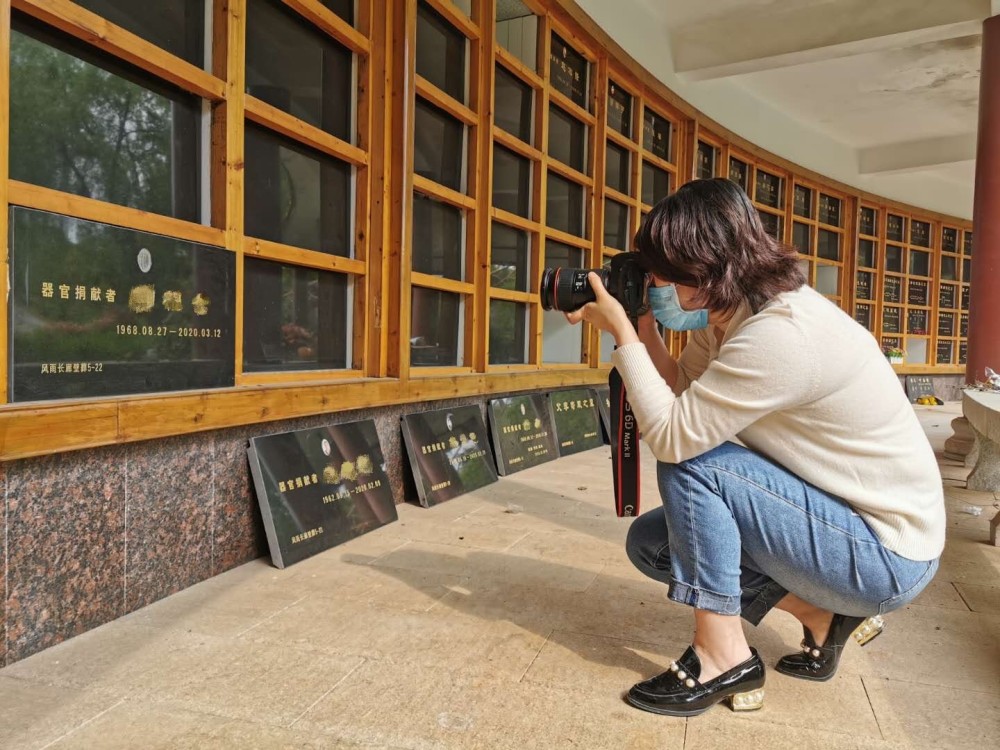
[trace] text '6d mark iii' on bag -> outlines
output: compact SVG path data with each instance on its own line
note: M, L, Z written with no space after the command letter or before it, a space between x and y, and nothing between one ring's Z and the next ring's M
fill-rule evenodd
M646 297L647 275L634 255L626 252L613 256L607 269L546 268L542 276L540 294L543 309L571 312L596 299L587 277L590 272L597 273L608 292L623 306L635 328L639 317L649 309ZM621 378L616 369L612 369L609 377L611 434L614 489L616 512L619 517L636 516L639 512L639 477L638 428Z

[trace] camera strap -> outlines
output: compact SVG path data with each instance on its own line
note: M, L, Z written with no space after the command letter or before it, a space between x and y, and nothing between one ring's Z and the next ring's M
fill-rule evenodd
M633 412L627 398L626 388L617 369L613 367L609 377L612 462L616 512L618 517L636 516L639 512L640 486L639 432Z

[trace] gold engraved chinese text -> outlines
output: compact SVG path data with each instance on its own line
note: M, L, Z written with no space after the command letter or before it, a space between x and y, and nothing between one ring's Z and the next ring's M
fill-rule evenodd
M141 285L131 289L129 295L129 309L136 313L143 313L151 311L155 305L155 287L152 285Z
M197 293L192 300L192 307L195 314L201 316L207 315L209 310L210 302L209 298L205 295L201 293Z
M164 309L171 312L180 312L183 308L182 294L178 291L169 290L163 293L162 302Z

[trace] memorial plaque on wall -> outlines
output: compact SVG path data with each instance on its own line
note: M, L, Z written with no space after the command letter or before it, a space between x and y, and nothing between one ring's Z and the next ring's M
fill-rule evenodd
M970 231L965 231L963 238L963 254L970 257L973 253L973 233Z
M908 282L907 300L908 304L913 305L925 306L929 305L928 297L929 289L929 283L923 280L911 279Z
M747 163L730 156L729 167L729 179L740 186L745 192L749 192L749 167Z
M224 249L15 206L10 210L11 314L10 384L11 402L105 396L226 387L234 386L235 254Z
M670 146L671 136L671 122L648 109L645 108L643 118L643 147L652 154L667 161L671 160Z
M882 314L882 331L885 333L901 333L900 326L900 308L890 307L884 307Z
M602 446L603 441L596 397L592 389L586 388L556 391L549 395L549 404L560 456L565 456Z
M397 519L397 513L375 425L372 420L355 422L252 438L247 450L273 564L283 568Z
M491 399L489 405L490 426L499 474L506 475L559 458L558 447L550 416L546 396L539 394Z
M610 426L610 388L608 386L593 389L597 399L597 402L604 432L604 441L610 444L611 427Z
M881 339L881 346L883 349L896 347L896 348L900 347L902 342L900 338L896 337L888 336L883 336Z
M946 337L950 337L954 336L954 314L948 313L941 313L938 317L938 336Z
M959 335L964 338L968 336L968 327L969 317L967 313L961 313L960 320L960 324Z
M588 63L585 58L569 46L558 35L553 34L551 40L550 63L550 76L552 86L582 108L589 110L588 91Z
M946 252L958 252L958 233L956 229L948 227L944 227L942 231L942 250Z
M497 481L495 464L481 411L478 406L469 405L405 415L401 419L402 434L421 506L430 507Z
M942 342L938 342L936 348L936 364L951 364L953 349L953 343L949 341L944 341Z
M774 214L768 213L762 210L758 209L758 213L763 227L766 233L780 241L783 234L783 218Z
M756 171L755 194L755 201L772 208L781 208L782 194L781 188L782 178L759 169Z
M966 364L967 360L967 342L963 341L959 343L959 359L958 364Z
M901 286L901 278L892 276L885 276L883 282L883 301L888 302L898 303L902 301Z
M855 307L855 320L866 329L871 330L871 305L857 304Z
M917 220L911 221L911 244L923 247L930 247L930 224L926 222Z
M860 216L859 229L860 233L870 236L875 236L877 231L876 214L875 208L862 207L860 211Z
M812 190L804 186L796 184L793 189L793 210L796 215L806 218L811 218L812 206Z
M939 289L939 308L956 309L955 285L942 284Z
M607 116L608 126L626 137L631 139L632 111L632 96L613 82L609 82L609 88L607 104L608 108Z
M928 376L907 375L905 381L905 388L908 398L911 403L915 402L917 398L928 396L934 396L933 384L931 378Z
M699 140L697 150L697 177L700 179L709 179L714 177L717 153L717 149L708 143Z
M928 330L927 319L928 311L921 309L910 309L907 315L907 333L917 335L928 335Z
M839 227L841 223L841 206L842 202L840 199L820 193L818 217L820 222L829 225Z
M889 240L901 242L904 240L904 229L905 221L903 217L897 215L887 214L887 221L886 235Z
M969 310L970 304L970 287L966 285L962 287L961 296L961 310Z
M871 286L872 274L868 272L857 272L856 277L856 298L859 300L872 300L872 291Z

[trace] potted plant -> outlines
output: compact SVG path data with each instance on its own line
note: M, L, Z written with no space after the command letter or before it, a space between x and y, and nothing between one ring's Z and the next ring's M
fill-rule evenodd
M884 347L883 352L891 364L902 364L904 361L904 351L898 347Z

